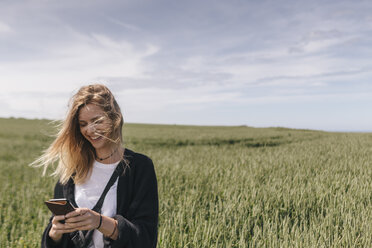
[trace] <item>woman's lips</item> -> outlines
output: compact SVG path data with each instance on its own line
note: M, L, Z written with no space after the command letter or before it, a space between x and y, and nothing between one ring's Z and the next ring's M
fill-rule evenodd
M93 141L97 141L103 138L101 137L103 136L99 136L95 137L91 137L89 138Z

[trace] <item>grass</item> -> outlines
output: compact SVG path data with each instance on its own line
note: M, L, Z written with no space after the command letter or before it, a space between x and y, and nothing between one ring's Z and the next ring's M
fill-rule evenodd
M279 128L223 127L210 127L163 125L126 124L124 128L124 138L126 147L150 156L154 162L158 180L160 206L158 247L372 247L372 133L331 133L316 131ZM52 196L53 187L56 179L51 177L41 177L42 170L26 166L32 161L53 141L54 128L46 120L0 119L0 247L39 247L41 235L50 215L43 202Z

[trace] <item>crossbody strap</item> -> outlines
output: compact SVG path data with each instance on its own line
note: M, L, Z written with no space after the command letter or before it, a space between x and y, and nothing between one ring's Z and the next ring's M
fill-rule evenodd
M119 175L122 173L123 169L122 161L120 161L120 162L115 169L104 190L101 195L95 206L91 209L97 212L101 212L101 209L106 195L112 186L115 182Z

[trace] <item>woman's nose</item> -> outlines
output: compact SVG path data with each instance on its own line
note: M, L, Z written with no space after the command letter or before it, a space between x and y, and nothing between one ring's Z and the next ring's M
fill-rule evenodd
M90 124L89 126L88 124L87 131L89 134L93 134L96 130L96 128L94 124Z

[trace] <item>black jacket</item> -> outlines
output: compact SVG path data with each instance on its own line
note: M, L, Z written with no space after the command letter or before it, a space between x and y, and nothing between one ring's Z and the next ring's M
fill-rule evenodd
M124 157L129 163L123 174L119 177L117 191L117 213L114 217L118 222L118 228L119 232L118 239L111 242L112 248L155 248L157 241L158 211L158 199L157 182L153 164L150 158L138 153L125 149ZM51 225L52 216L48 225L43 234L41 248L48 248L52 247L71 248L75 247L71 241L69 234L64 234L61 241L57 246L48 235ZM58 182L55 187L54 194L54 198L66 198L63 192L66 192L66 187L74 187L72 180L69 180L69 184L63 185Z

